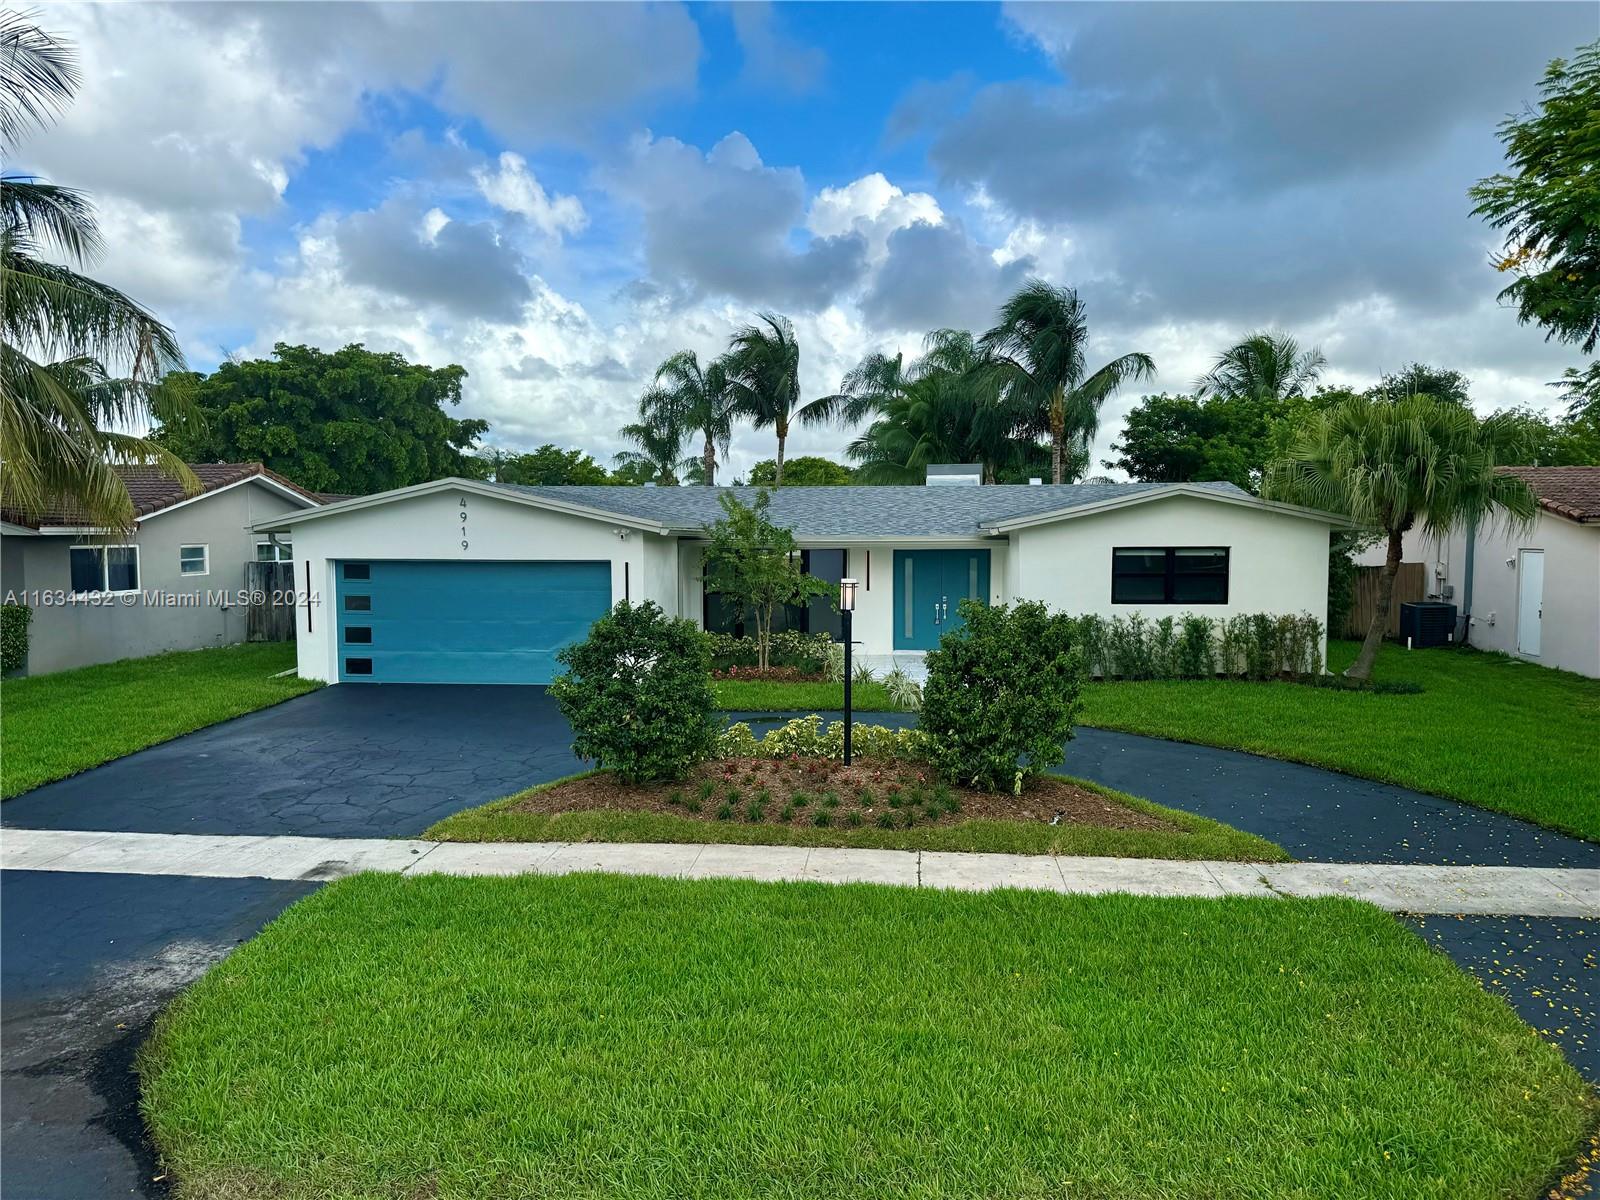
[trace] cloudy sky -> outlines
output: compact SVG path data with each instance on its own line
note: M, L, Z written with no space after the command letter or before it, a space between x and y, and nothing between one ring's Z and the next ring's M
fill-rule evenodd
M276 340L335 347L354 341L470 371L461 412L492 422L491 442L515 450L551 441L608 458L654 366L680 347L711 355L760 307L790 314L802 337L804 390L822 395L867 351L915 350L930 327L985 327L1001 295L1029 273L1077 287L1089 306L1095 360L1143 349L1161 368L1153 390L1186 388L1217 350L1249 329L1273 325L1325 350L1332 380L1364 383L1413 359L1457 368L1471 377L1479 407L1552 402L1547 383L1578 358L1496 304L1495 237L1469 214L1466 188L1501 165L1495 123L1533 101L1543 64L1597 35L1595 6L1588 4L703 5L405 3L50 6L42 21L77 42L87 82L72 111L9 164L92 192L111 248L99 271L175 325L193 365L208 370L226 353L264 354ZM845 433L801 431L790 453L839 453ZM735 437L735 469L772 454L765 432ZM1108 405L1100 450L1111 441L1132 394Z

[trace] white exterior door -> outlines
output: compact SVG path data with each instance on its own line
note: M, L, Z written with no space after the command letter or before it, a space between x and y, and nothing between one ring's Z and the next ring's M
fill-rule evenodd
M1540 655L1541 643L1544 554L1542 550L1525 550L1519 550L1519 595L1517 643L1519 653L1536 657Z

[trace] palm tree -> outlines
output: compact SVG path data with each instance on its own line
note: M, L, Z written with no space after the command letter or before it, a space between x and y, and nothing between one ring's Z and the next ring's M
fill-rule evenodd
M1368 680L1386 627L1405 533L1418 526L1435 537L1486 520L1498 520L1512 527L1529 526L1536 512L1534 495L1522 480L1496 470L1497 464L1518 461L1524 454L1516 424L1499 415L1480 421L1468 407L1420 393L1397 398L1353 396L1309 417L1297 432L1285 456L1267 465L1263 495L1348 515L1357 526L1378 532L1387 538L1387 554L1381 574L1376 608L1357 659L1345 674L1354 680Z
M613 457L618 469L630 471L662 486L678 486L677 471L685 465L683 452L688 433L682 426L671 420L643 419L622 427L620 434L633 443L635 448L622 450Z
M124 432L157 421L169 427L198 419L188 394L177 387L161 387L162 376L185 365L172 331L123 293L77 272L100 252L101 243L92 205L81 193L27 176L0 176L0 442L5 448L5 472L0 478L0 504L29 518L63 502L80 509L85 524L117 531L132 528L135 510L115 465L153 465L177 478L192 493L200 484L178 457L149 439ZM71 99L81 80L68 45L13 12L0 13L0 132L7 154L30 127L42 126ZM54 249L71 265L47 261L42 256Z
M902 393L909 380L902 353L891 357L874 351L843 376L839 393L818 399L814 404L827 407L830 416L846 425L854 425L869 417L882 414L893 399ZM931 338L948 331L937 331Z
M1200 399L1210 396L1241 397L1259 400L1282 401L1304 395L1320 376L1326 360L1317 347L1302 351L1295 339L1286 334L1269 331L1247 333L1244 339L1218 356L1209 372L1196 381L1195 392Z
M773 427L776 434L775 486L781 486L786 442L792 423L817 424L833 419L837 411L836 397L824 397L804 405L800 400L799 369L799 346L791 323L786 317L770 312L759 312L756 323L742 328L732 338L725 360L734 411L751 419L756 428Z
M730 445L734 415L733 398L725 359L715 359L702 369L694 350L685 350L671 356L658 367L651 386L641 401L640 414L643 421L654 424L660 423L702 435L704 442L697 482L714 487L718 450L726 458Z
M922 483L929 464L947 462L979 462L985 483L993 483L1000 470L1020 464L1033 442L1017 435L1015 414L1001 403L997 390L998 378L970 332L945 328L927 335L924 355L906 370L899 359L873 355L847 375L840 394L877 418L847 449L847 456L861 464L857 477L864 483Z
M1124 383L1153 376L1156 366L1149 355L1135 352L1116 359L1085 377L1084 350L1088 335L1084 305L1072 289L1054 287L1042 280L1032 278L1002 306L997 325L980 338L979 348L990 357L1003 386L1005 401L1016 414L1019 428L1050 437L1053 483L1063 484L1068 456L1087 458L1087 449L1098 427L1100 406Z

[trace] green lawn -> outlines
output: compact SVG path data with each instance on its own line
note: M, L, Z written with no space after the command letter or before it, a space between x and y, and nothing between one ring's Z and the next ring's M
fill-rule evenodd
M843 684L812 682L791 683L749 680L712 680L719 708L726 711L771 712L822 712L843 710ZM870 684L852 684L852 710L858 713L899 711L883 684L875 682Z
M275 673L295 667L294 643L261 643L173 653L0 682L0 795L6 798L188 732L282 701L322 685L295 677L271 678Z
M697 820L682 816L652 812L582 811L550 815L513 810L526 795L556 786L557 781L447 817L422 834L425 839L464 842L650 842L821 846L890 849L1268 862L1289 861L1289 856L1275 844L1218 822L1162 806L1075 778L1073 782L1138 810L1160 816L1178 827L1175 831L1114 829L1088 826L973 819L956 824L905 829L818 827L805 823L784 824Z
M1082 724L1238 749L1337 769L1510 813L1596 841L1600 835L1600 682L1495 654L1449 649L1411 651L1389 644L1380 652L1375 679L1415 681L1425 689L1420 695L1389 695L1314 689L1299 685L1201 681L1096 684L1085 688ZM1355 642L1332 642L1329 666L1340 671L1355 657Z
M1199 1197L1498 1200L1539 1195L1593 1126L1592 1095L1558 1053L1448 961L1378 910L1344 900L1173 900L598 876L468 878L363 875L326 886L216 967L165 1014L141 1058L145 1114L186 1200L246 1197L780 1197Z

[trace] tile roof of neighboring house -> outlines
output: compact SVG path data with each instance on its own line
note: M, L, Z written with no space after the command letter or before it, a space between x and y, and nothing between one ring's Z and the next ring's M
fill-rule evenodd
M771 517L801 537L976 537L995 523L1119 499L1173 485L1156 483L1088 483L1071 485L939 486L853 486L787 487L771 491ZM730 491L744 503L752 502L760 488L575 486L499 485L492 486L629 517L655 521L674 529L699 529L723 516L717 495ZM1229 482L1186 485L1240 497L1249 495Z
M115 467L116 471L126 484L137 518L148 516L193 497L187 495L180 482L153 467ZM258 463L215 463L188 465L201 482L201 496L252 477L262 477L290 490L315 504L321 504L327 501ZM7 521L33 528L56 526L76 527L84 522L83 514L70 505L62 505L30 519L9 511L4 515Z
M1506 467L1501 469L1522 479L1529 484L1544 509L1579 522L1600 522L1600 466L1567 466L1563 467Z

